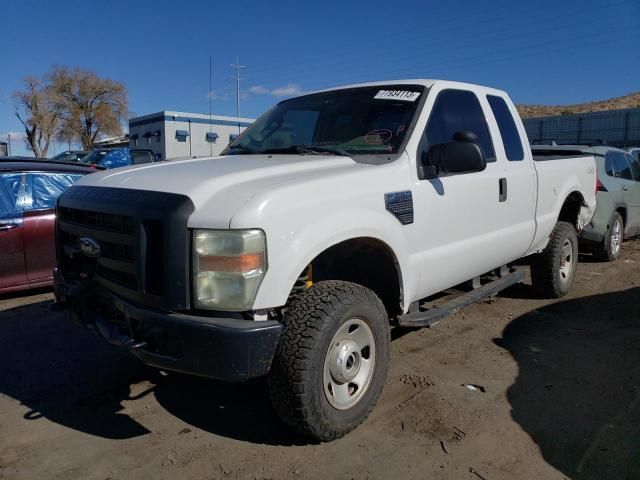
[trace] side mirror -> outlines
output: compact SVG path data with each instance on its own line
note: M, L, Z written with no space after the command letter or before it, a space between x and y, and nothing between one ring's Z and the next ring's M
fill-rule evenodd
M452 173L475 172L480 172L485 169L487 165L487 161L484 157L482 150L478 144L474 142L448 142L444 147L441 158L442 164L446 171Z
M446 171L452 173L458 173L480 171L486 169L486 159L482 150L476 142L477 138L472 132L457 132L453 137L454 141L448 143L444 146L441 157L441 163Z
M486 169L486 159L481 149L477 143L477 137L473 132L467 131L461 131L454 134L451 142L433 145L428 150L422 152L418 169L418 175L420 179L426 179L436 177L441 169L448 173L458 173L480 171Z

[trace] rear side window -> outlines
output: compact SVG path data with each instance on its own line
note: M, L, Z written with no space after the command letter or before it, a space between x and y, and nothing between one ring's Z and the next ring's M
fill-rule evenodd
M153 158L152 153L147 151L130 151L131 156L132 164L135 165L146 163L153 163Z
M631 155L626 155L626 157L631 167L632 176L635 181L640 181L640 163Z
M495 161L495 154L486 121L479 100L473 92L461 90L444 90L437 97L426 128L426 138L429 146L451 142L454 134L461 131L471 131L478 137L478 142L486 157L487 161Z
M503 98L496 96L488 95L487 98L499 128L508 161L520 161L524 159L524 151L517 128L516 124L506 102Z
M0 175L0 219L4 219L11 218L18 214L23 210L22 199L24 196L24 192L23 173L4 173Z
M605 170L607 174L608 175L613 177L615 174L613 163L613 160L611 156L607 154L605 157Z
M632 180L633 178L630 165L624 153L616 151L610 151L605 155L612 160L613 167L614 173L614 177Z
M51 209L55 207L56 199L68 188L82 177L82 175L76 174L50 173L34 173L29 175L31 178L31 195L29 200L30 205L26 206L25 210Z

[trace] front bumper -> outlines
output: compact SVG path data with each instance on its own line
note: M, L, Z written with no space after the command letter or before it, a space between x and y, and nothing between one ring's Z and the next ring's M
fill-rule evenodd
M128 302L88 280L79 284L67 284L57 268L54 274L54 288L57 306L67 311L67 315L75 322L84 325L103 337L109 342L128 351L144 363L155 367L229 381L241 381L266 375L269 371L283 327L278 321L258 321L230 318L211 318L157 310Z

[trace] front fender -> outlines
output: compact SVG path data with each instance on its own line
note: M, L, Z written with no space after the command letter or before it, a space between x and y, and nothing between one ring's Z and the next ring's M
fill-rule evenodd
M254 309L266 309L284 305L297 279L311 261L328 248L346 240L365 237L376 239L386 244L396 260L402 293L403 307L407 306L412 293L411 288L416 284L415 279L408 277L409 250L401 230L412 226L403 226L387 212L379 212L368 209L356 209L348 211L335 212L320 218L316 217L310 222L293 227L278 229L267 229L268 268L254 303Z

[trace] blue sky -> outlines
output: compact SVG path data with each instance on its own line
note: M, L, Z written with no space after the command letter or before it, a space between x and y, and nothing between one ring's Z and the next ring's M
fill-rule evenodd
M214 57L213 111L217 114L235 115L235 86L230 65L238 56L243 68L241 114L254 117L285 96L330 86L363 81L400 78L444 78L485 84L507 90L517 103L564 104L608 98L640 90L640 0L541 0L537 1L495 0L377 2L373 1L186 1L21 1L3 9L0 61L0 139L10 132L21 132L10 97L26 75L42 75L54 64L82 67L123 82L128 89L131 115L143 115L164 109L208 113L209 55ZM26 154L22 140L13 142L13 154Z

